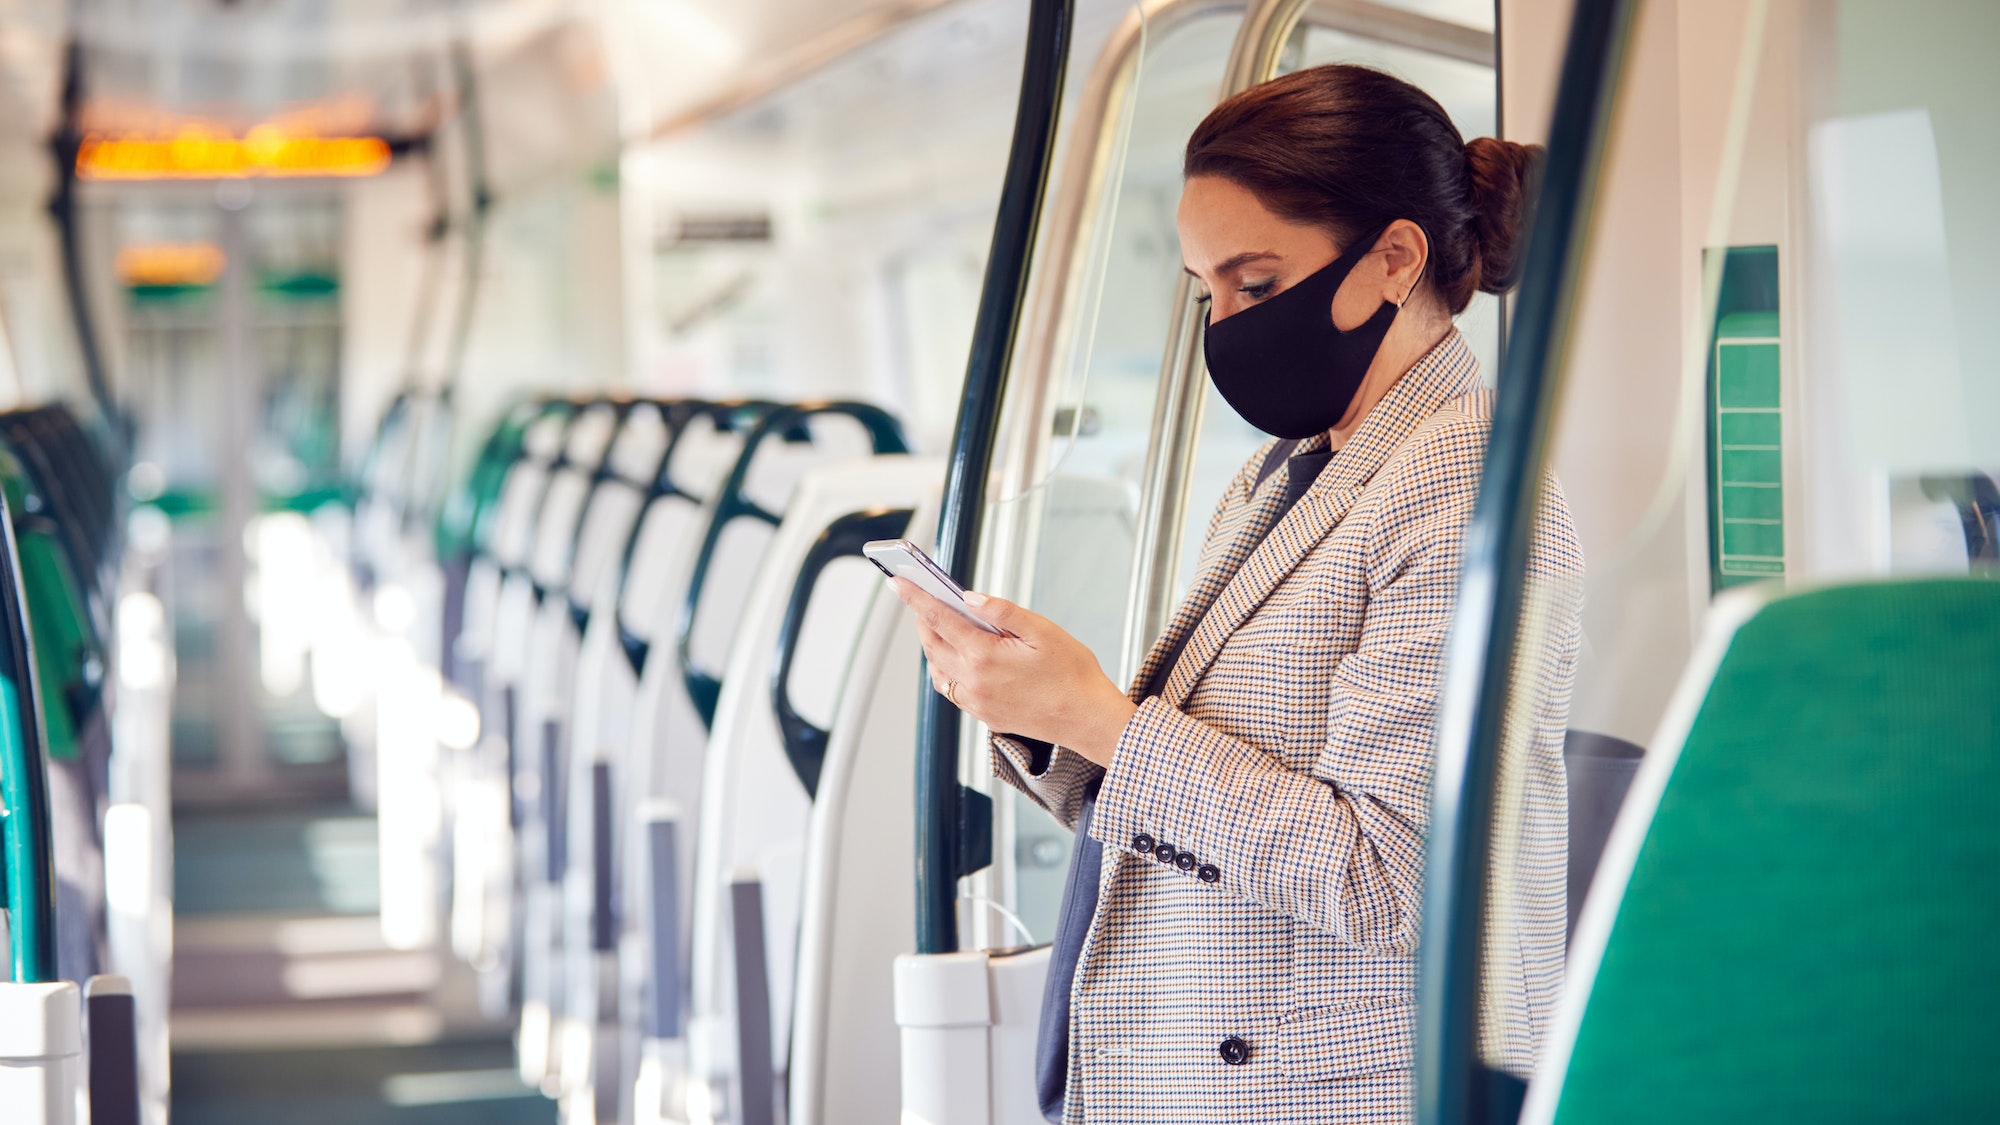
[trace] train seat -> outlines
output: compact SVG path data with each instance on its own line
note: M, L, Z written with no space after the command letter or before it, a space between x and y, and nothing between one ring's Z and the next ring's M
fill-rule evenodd
M828 726L845 678L875 676L876 668L862 666L856 646L882 579L858 554L865 541L906 537L917 509L934 510L943 475L942 462L890 456L817 468L805 476L766 551L733 645L703 771L700 839L696 848L689 1037L692 1084L706 1084L712 1104L731 1105L757 1097L774 1104L792 1042L792 1000L809 826L829 749ZM728 905L742 884L754 880L760 900L761 932L751 935ZM763 975L768 1005L747 1012L732 982L745 970ZM762 954L762 965L739 965L737 955L747 937ZM744 1059L762 1052L765 1063L744 1066ZM914 671L903 695L914 703Z
M910 781L909 749L916 737L917 703L925 687L914 619L884 585L867 597L865 615L835 707L806 829L786 1072L786 1120L792 1125L892 1120L900 1116L900 1052L882 1049L899 1038L893 1005L895 956L913 951L916 927L914 901L900 880L882 878L883 872L911 870L915 862L916 823L913 803L891 798L906 791ZM904 537L928 545L935 537L936 505L918 507Z
M642 509L622 549L618 575L602 584L603 599L587 628L578 661L578 690L573 710L572 745L598 746L601 730L620 729L617 684L623 660L621 613L631 603L640 602L674 570L673 556L694 533L691 524L701 502L734 462L741 435L714 426L707 404L684 403L674 408L673 434ZM496 1016L508 1010L512 968L502 960L512 916L515 885L512 851L492 842L509 838L516 810L504 736L490 726L482 751L483 769L468 771L459 784L451 916L452 948L463 959L483 968L483 1005ZM506 559L524 558L520 528L531 527L541 488L560 441L560 421L544 419L538 444L531 429L528 458L511 469L495 514L489 554L475 558L468 582L464 652L468 680L483 685L483 658L491 649L490 623ZM511 728L511 696L485 698L499 713L502 728ZM619 649L621 659L606 663L599 654Z
M71 441L63 432L36 434L12 414L0 422L0 444L8 453L32 449L31 470L7 455L0 515L11 533L0 538L0 798L9 814L0 818L0 859L4 859L5 912L0 924L7 956L0 982L0 1104L22 1119L65 1125L81 1110L98 1110L100 1120L136 1120L147 1089L163 1086L164 1074L141 1078L141 1059L149 1058L128 982L90 974L102 957L107 934L102 875L103 845L97 814L109 788L71 728L67 767L50 757L48 692L56 691L65 710L80 702L101 713L104 696L80 700L73 663L89 632L80 605L79 588L102 589L106 570L81 574L60 533L94 516L77 508L78 492L48 491L46 475L57 470L43 441ZM21 536L34 545L35 568L23 567ZM111 532L101 527L90 533L93 547L109 547ZM92 722L108 736L101 749L109 769L108 724ZM45 637L36 643L37 614Z
M573 545L551 545L531 562L530 575L544 593L533 622L520 695L524 721L543 731L553 722L560 736L566 736L572 723L576 661L589 610L598 590L605 585L643 510L651 483L658 478L672 439L663 404L635 403L608 454L578 518ZM566 738L558 737L556 745L566 745Z
M559 581L566 568L576 529L598 470L615 439L621 419L615 405L600 401L582 409L566 435L562 452L551 467L531 520L523 534L517 559L503 571L492 626L491 654L485 669L487 692L513 696L516 709L521 704L518 694L529 661L533 616L545 593L544 581ZM512 726L502 731L520 751L534 733L518 710L512 711Z
M457 644L463 630L467 585L473 564L489 543L496 512L510 471L526 455L525 444L529 427L560 404L555 400L522 400L507 410L488 433L464 478L448 493L437 515L433 538L435 562L444 573L444 603L441 607L438 662L445 682L466 698L478 695L457 658Z
M19 414L0 418L0 476L12 521L22 592L29 621L35 667L43 695L42 717L48 792L57 872L58 970L66 980L83 981L102 966L105 927L103 839L97 813L108 788L109 729L102 711L104 654L83 600L98 578L76 555L88 516L77 509L77 496L47 488L48 474L55 471L42 435L26 428Z
M518 1036L524 1077L537 1083L543 1078L549 1011L561 985L546 949L557 909L549 886L562 861L564 840L555 831L561 819L558 747L551 745L559 733L545 714L551 693L534 691L531 675L538 658L537 622L548 603L566 604L566 586L579 528L609 458L625 426L629 404L603 401L587 406L570 429L561 458L552 471L535 519L532 541L523 564L503 577L495 621L493 656L487 667L488 691L502 694L507 725L501 730L517 808L512 837L520 919L502 931L519 941L511 962L518 971L522 1017Z
M1619 816L1573 941L1566 990L1521 1120L1529 1122L1986 1120L2000 1090L1991 1061L2000 1050L1991 1014L2000 996L1991 942L2000 914L2000 831L1985 805L1999 784L2000 654L2000 583L1942 579L1835 586L1785 596L1752 587L1723 596Z
M637 832L641 818L629 814L638 807L675 818L682 847L676 861L676 926L686 932L691 912L693 842L699 838L703 766L729 655L739 634L753 580L800 479L815 465L907 450L899 425L881 409L859 403L835 402L776 407L763 415L744 437L742 453L704 512L699 544L678 595L656 603L652 645L633 700L630 736L611 765L627 808L614 816ZM625 908L620 920L618 1000L622 1065L638 1066L650 1040L655 1059L679 1049L657 1041L680 1038L647 1033L664 1030L656 1016L672 1005L676 1022L683 997L648 1001L653 965L641 920L649 911L653 877L643 864L613 862L620 875ZM620 843L641 853L630 833ZM676 642L669 651L659 651L667 638Z
M630 778L630 738L643 670L655 656L671 662L670 609L679 605L689 581L707 513L742 455L746 435L770 407L761 403L686 401L673 409L671 443L612 569L594 591L574 670L568 762L571 835L589 841L572 847L563 880L587 889L563 889L566 904L582 893L595 898L601 877L616 881L625 877L622 861L600 870L596 831L608 828L607 850L616 858L627 837L636 802L606 794L610 824L598 824L598 774ZM611 977L611 996L601 999L596 989L571 994L564 1012L564 1037L575 1038L571 1025L593 1026L599 1013L612 1018L620 1009L615 952L608 967L601 967L599 946L607 935L596 932L599 918L574 916L567 908L561 918L563 947ZM622 1052L595 1051L585 1058L563 1063L557 1088L598 1088L602 1081L579 1071L629 1074L636 1065L636 1041ZM562 970L572 978L588 975L572 967Z
M453 658L466 691L478 702L485 699L481 672L492 648L494 616L504 572L522 563L529 548L534 516L574 411L568 402L554 402L525 428L518 453L505 470L499 492L468 567L459 635L453 639Z
M567 815L570 740L577 659L586 620L576 607L587 604L627 540L668 450L671 434L659 403L631 403L573 519L555 518L573 529L566 539L555 526L542 539L527 571L538 596L529 629L517 696L516 791L533 790L541 797L522 817L523 828L539 838L542 862L521 867L527 914L522 938L524 1010L559 1012L563 981L559 952L564 938L560 886L569 853ZM569 497L553 495L550 502L569 507Z

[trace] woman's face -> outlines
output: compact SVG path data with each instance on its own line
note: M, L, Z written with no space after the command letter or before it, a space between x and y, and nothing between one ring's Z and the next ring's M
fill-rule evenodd
M1186 180L1176 219L1184 266L1211 298L1209 318L1211 325L1286 289L1331 263L1344 250L1320 227L1292 222L1272 212L1249 190L1218 176L1196 176ZM1400 300L1403 290L1393 291L1383 252L1368 254L1342 284L1331 305L1333 324L1344 331L1360 326L1387 300Z

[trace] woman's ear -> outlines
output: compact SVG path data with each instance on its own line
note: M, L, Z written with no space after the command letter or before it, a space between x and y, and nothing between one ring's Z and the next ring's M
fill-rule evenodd
M1398 219L1391 224L1378 239L1377 247L1383 254L1386 288L1385 299L1400 307L1412 297L1421 281L1429 254L1428 239L1420 226L1406 219Z

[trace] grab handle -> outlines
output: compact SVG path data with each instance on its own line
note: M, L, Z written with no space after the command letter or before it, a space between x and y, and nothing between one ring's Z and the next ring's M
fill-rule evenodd
M654 504L665 498L677 498L699 506L703 499L689 492L673 479L671 471L678 446L697 418L708 417L719 431L729 432L751 423L774 405L760 400L711 401L688 399L671 402L664 418L670 435L656 474L643 501L639 517L633 521L622 547L614 585L622 586L631 570L640 539ZM651 640L633 631L624 621L621 600L614 599L611 617L621 648L634 675L641 674L651 649Z
M745 490L750 470L763 443L775 436L794 443L810 443L812 439L807 423L814 416L846 416L861 424L867 432L874 454L907 453L908 446L899 422L883 409L866 403L840 401L811 403L780 407L767 412L747 435L734 467L720 490L686 589L679 621L678 651L686 689L704 724L711 729L721 690L720 677L696 666L691 649L697 610L723 532L738 519L755 519L775 527L781 522L782 514L766 509L749 498Z
M901 538L914 514L910 509L877 509L844 514L826 527L804 557L788 601L778 635L778 653L771 679L772 703L781 732L786 756L809 795L815 795L829 740L829 732L802 717L792 703L789 688L790 675L797 652L806 611L821 574L836 559L861 556L863 545L873 540Z
M52 830L40 697L27 628L27 615L12 524L12 513L0 494L0 803L8 812L0 821L0 853L4 853L5 887L13 982L44 983L56 980L55 887Z

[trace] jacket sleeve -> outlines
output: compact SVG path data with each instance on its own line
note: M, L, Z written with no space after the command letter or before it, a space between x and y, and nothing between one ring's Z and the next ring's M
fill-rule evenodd
M1213 891L1245 898L1350 944L1386 954L1408 954L1417 944L1435 712L1445 637L1456 589L1460 540L1477 481L1475 456L1470 474L1425 482L1424 496L1388 497L1371 515L1367 606L1357 649L1328 671L1301 669L1331 677L1327 738L1309 771L1289 768L1279 756L1190 716L1155 697L1144 702L1121 738L1098 800L1092 831L1109 847L1129 850L1141 834L1194 853Z
M1068 749L1013 735L996 733L991 738L991 763L994 776L1026 794L1067 828L1074 830L1086 788L1103 775L1105 770ZM1216 529L1232 507L1248 501L1258 468L1277 442L1267 442L1246 463L1226 489L1211 516L1204 542L1213 542ZM1135 700L1151 670L1143 667L1130 691Z
M1102 768L1070 750L1014 735L996 734L991 737L992 769L996 777L1020 790L1073 832L1079 816L1085 791L1104 772Z

